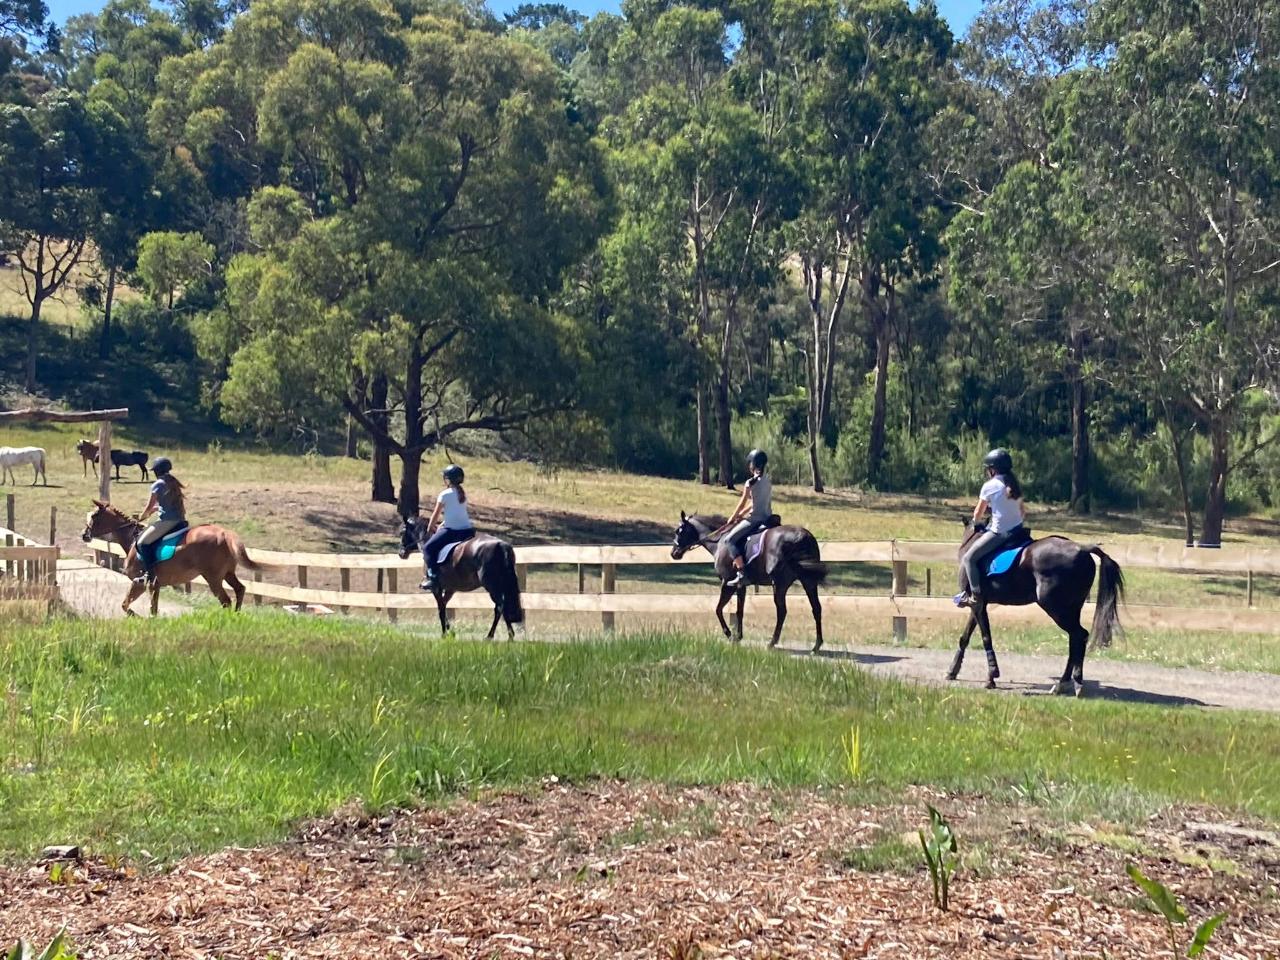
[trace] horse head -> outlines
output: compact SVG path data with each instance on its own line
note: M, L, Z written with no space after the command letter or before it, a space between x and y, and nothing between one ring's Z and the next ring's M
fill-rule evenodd
M693 517L687 516L682 509L680 523L676 530L671 552L672 559L679 560L690 550L700 545L707 533Z
M399 557L406 560L410 555L418 550L425 533L425 523L419 515L403 518L400 536Z
M81 538L85 543L95 539L108 539L130 525L137 525L135 520L104 501L93 499L94 510L86 514L86 525Z

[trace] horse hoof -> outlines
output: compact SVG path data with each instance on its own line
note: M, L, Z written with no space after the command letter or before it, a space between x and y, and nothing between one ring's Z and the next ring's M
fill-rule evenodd
M993 667L990 671L989 675L992 680L998 679L1001 675L1000 671L998 667Z
M1051 695L1071 696L1076 695L1075 683L1058 681L1054 683L1050 690Z
M948 671L945 675L945 679L948 681L955 681L958 675L958 671Z
M986 683L985 686L986 689L991 690L997 689L997 685L994 677L990 677Z
M1080 681L1076 686L1075 693L1075 697L1078 699L1084 698L1086 692L1084 682Z
M819 653L823 646L822 642L817 642L813 647L811 651L812 654L816 654Z

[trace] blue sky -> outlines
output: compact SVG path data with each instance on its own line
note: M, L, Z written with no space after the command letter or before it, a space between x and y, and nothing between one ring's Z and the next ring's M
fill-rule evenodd
M941 13L949 22L955 35L961 36L981 6L981 0L938 0L938 6ZM71 15L102 8L103 3L96 0L47 0L53 20L61 25ZM565 0L567 5L588 14L593 14L601 10L618 11L621 0ZM515 7L520 0L490 0L491 5L498 13Z

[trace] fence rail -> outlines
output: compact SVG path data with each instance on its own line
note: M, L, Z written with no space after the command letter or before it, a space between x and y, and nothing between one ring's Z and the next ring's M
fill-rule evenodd
M260 569L245 586L255 602L319 604L342 609L382 610L393 621L400 610L435 610L435 599L425 594L397 592L399 570L421 571L421 560L416 556L403 560L395 555L306 553L249 549L249 557L268 571L292 570L298 586L265 580ZM673 566L669 547L657 545L549 545L516 547L516 558L522 584L532 566L578 566L578 593L524 593L526 609L599 615L604 629L611 629L616 614L708 614L714 601L709 594L616 593L618 566ZM1280 635L1280 616L1274 611L1252 609L1253 574L1280 574L1280 551L1254 547L1186 548L1179 545L1112 544L1105 550L1124 567L1156 569L1173 572L1232 573L1248 578L1247 608L1178 607L1129 604L1124 611L1124 623L1135 627ZM823 559L831 563L876 563L892 566L892 588L886 596L824 595L823 604L827 611L890 619L896 639L905 640L908 620L955 620L965 615L944 598L909 595L909 564L955 564L957 544L892 540L823 543ZM1002 607L999 618L1005 623L1042 623L1043 615L1036 607ZM118 565L125 552L116 544L95 540L91 544L99 563ZM491 609L491 601L484 593L456 594L449 607L459 609ZM308 587L310 570L338 571L341 590ZM349 590L351 570L376 571L377 592ZM773 609L771 596L748 596L747 611L767 613ZM599 589L588 592L586 567L600 567ZM705 566L713 558L700 550L678 563ZM1086 605L1085 616L1092 617L1092 605Z
M58 548L38 544L5 527L0 527L0 599L5 599L53 601L57 597L56 571L59 554Z

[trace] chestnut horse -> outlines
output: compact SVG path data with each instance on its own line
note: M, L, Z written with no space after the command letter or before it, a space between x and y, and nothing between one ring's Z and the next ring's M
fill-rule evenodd
M243 545L234 533L215 525L205 524L189 528L185 539L170 559L159 562L154 568L155 580L150 590L152 616L157 615L160 587L181 585L202 576L224 608L232 606L232 602L222 585L225 581L235 594L234 609L240 611L245 590L243 583L236 576L237 563L241 563L250 569L258 569L259 565L249 559ZM96 538L117 543L127 550L125 573L132 579L142 576L142 567L136 552L135 543L143 528L139 521L106 503L94 499L95 511L89 513L82 539L86 542ZM148 588L132 582L122 607L128 616L135 616L129 606Z

